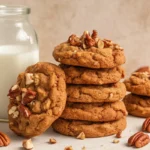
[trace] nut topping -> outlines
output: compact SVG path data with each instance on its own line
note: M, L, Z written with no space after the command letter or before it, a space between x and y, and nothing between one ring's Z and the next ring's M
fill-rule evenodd
M77 136L77 140L78 139L84 140L85 139L85 135L84 132L82 132Z
M25 105L28 103L29 103L33 100L34 100L36 96L36 92L28 89L25 93L22 93L22 104Z
M142 131L145 131L150 132L150 117L146 118L146 119L143 123L142 127Z
M67 148L66 146L64 150L73 150L72 146L68 146Z
M148 66L143 66L145 67L141 67L134 72L146 72L150 73L150 67Z
M33 76L33 74L31 73L27 73L25 74L26 80L26 85L30 85L30 84L34 83Z
M10 144L10 138L4 133L0 132L0 147L7 146Z
M26 139L28 140L23 140L22 145L25 149L30 150L34 148L32 147L34 147L31 139Z
M130 146L134 146L138 148L142 147L148 144L150 141L149 135L145 134L142 132L137 132L137 133L131 136L128 140L128 145Z
M17 107L15 106L13 106L9 109L8 114L13 116L11 117L13 118L17 118L19 116L19 112L17 111Z
M17 96L20 95L21 91L18 85L17 84L11 87L7 96L9 96L10 99L16 99Z
M18 108L19 111L21 115L22 115L26 118L28 118L31 114L30 110L26 107L24 105L20 104Z
M81 46L81 43L80 38L73 34L69 37L68 42L73 46Z

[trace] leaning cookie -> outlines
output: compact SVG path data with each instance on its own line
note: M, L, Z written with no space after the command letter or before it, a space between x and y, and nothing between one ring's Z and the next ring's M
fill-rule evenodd
M119 83L104 85L103 86L97 85L67 85L67 101L72 102L81 102L85 103L98 102L113 102L117 101L121 99L125 96L126 92L126 89L124 83L123 83L117 82Z
M100 85L114 83L118 82L120 79L124 77L124 69L120 66L114 67L116 68L104 69L93 69L81 67L77 67L66 65L62 65L61 63L60 67L64 70L66 77L66 83L69 84L89 84Z
M66 90L65 75L63 71L57 66L49 63L43 62L41 62L27 68L26 71L18 76L17 83L13 86L11 88L8 95L10 99L10 103L8 108L9 124L10 129L16 133L16 134L24 136L29 138L35 136L36 136L42 133L49 128L52 123L59 117L64 109L66 101Z
M126 127L126 117L124 117L119 120L110 122L102 123L95 123L86 121L82 121L68 120L62 119L60 118L55 121L52 125L53 129L58 132L65 135L73 136L77 137L79 134L83 132L84 133L86 138L89 138L102 137L111 135L116 134L121 131L123 131Z
M129 79L125 80L125 82L124 82L126 86L127 90L128 91L129 91L135 94L140 95L146 96L150 96L150 73L148 72L134 72Z
M90 35L88 32L84 32L82 36L80 37L78 37L75 35L74 34L69 37L68 41L60 44L61 45L56 46L54 50L53 55L56 61L60 62L60 63L69 65L86 67L91 68L112 68L125 63L125 58L123 48L122 48L117 44L116 44L109 40L104 39L104 40L99 39L96 31L94 29L93 32L91 36Z
M129 114L133 115L134 116L143 117L147 118L145 117L150 117L150 97L140 96L132 94L128 94L123 100L125 104L127 110Z
M75 120L82 120L96 122L105 122L118 120L127 115L127 112L124 103L121 101L116 101L118 102L108 103L75 103L67 102L67 104L64 111L63 112L61 116L61 118Z

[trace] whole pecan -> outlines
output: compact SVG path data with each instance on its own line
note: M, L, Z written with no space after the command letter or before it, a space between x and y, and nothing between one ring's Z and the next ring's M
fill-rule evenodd
M145 134L142 132L138 132L136 133L129 138L128 141L128 145L130 146L134 146L138 148L142 147L148 144L150 141L149 135Z
M146 118L146 119L143 123L142 127L142 131L145 131L150 132L150 117Z
M69 45L76 46L81 46L81 42L79 37L78 37L74 34L73 34L69 37L68 42L71 44Z
M36 92L28 89L24 94L24 95L21 102L22 102L23 105L27 105L26 104L31 102L31 101L35 99L36 95Z
M18 107L18 109L21 115L25 117L26 118L27 118L31 115L31 111L26 107L24 105L20 104Z
M10 138L4 133L0 132L0 147L4 146L8 146L10 143Z

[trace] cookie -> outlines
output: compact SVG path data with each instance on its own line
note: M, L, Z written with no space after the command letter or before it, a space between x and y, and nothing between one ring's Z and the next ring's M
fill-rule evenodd
M53 129L58 132L65 135L73 136L77 137L82 131L84 133L86 138L89 138L102 137L111 135L116 134L121 131L123 131L126 127L126 117L124 117L119 120L110 122L100 123L96 123L85 121L81 121L67 120L60 118L55 121L52 125Z
M89 84L100 85L114 83L118 82L120 79L124 77L124 71L122 67L117 67L109 69L93 69L81 67L77 67L65 65L60 65L60 67L64 70L66 77L66 83L69 84Z
M67 104L64 111L63 112L61 116L61 118L75 120L82 120L96 122L105 122L118 120L127 115L127 112L124 103L121 101L116 101L118 102L108 103L75 103L67 102Z
M128 91L129 91L135 94L140 95L146 96L150 96L150 73L148 72L134 72L129 79L125 80L125 82L124 82L126 86L127 90Z
M66 103L66 90L65 75L62 69L55 65L48 63L44 62L40 62L27 68L26 71L18 76L17 83L13 86L11 88L8 95L10 99L10 103L8 108L9 124L10 129L16 133L16 134L24 136L30 138L34 136L36 136L42 133L49 128L52 123L61 115Z
M104 39L104 40L99 39L96 31L93 31L92 35L90 37L90 34L88 32L84 32L82 36L80 37L75 36L77 35L71 35L68 40L69 41L59 44L61 45L56 46L53 52L53 57L54 55L55 60L63 64L69 65L86 67L91 68L112 68L125 63L125 58L123 49L117 44L113 43L112 41Z
M140 96L132 94L128 94L124 99L123 101L124 101L126 108L129 114L133 115L134 116L143 117L147 118L145 117L150 117L150 97Z
M98 102L113 102L117 101L121 99L125 96L126 92L126 89L124 83L121 83L119 82L115 84L103 85L104 86L98 85L67 85L67 101L74 102L81 102L85 103Z

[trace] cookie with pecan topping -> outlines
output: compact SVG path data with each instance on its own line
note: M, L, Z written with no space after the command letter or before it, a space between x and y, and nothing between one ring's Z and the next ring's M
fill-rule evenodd
M62 69L57 66L56 65L44 62L40 62L36 64L28 67L24 73L22 73L18 76L17 83L13 86L11 88L8 95L10 100L10 103L8 109L9 121L9 125L10 129L16 133L16 134L24 136L29 138L35 136L39 135L49 128L52 123L59 117L64 109L66 101L66 90L65 75Z
M135 72L131 75L129 79L126 79L124 83L125 83L127 90L128 91L133 93L134 94L146 96L150 96L150 73L146 71L147 72Z
M120 79L124 77L124 69L120 66L114 67L116 68L106 69L95 69L80 67L75 66L77 67L66 65L62 65L61 63L60 67L64 70L66 77L66 83L69 84L85 84L100 85L114 83L118 82Z
M121 131L123 131L126 127L126 117L124 117L120 119L120 120L108 122L101 122L103 123L95 122L85 121L67 120L60 118L55 121L52 125L53 129L58 132L62 134L67 135L78 137L79 134L83 132L85 134L85 138L89 138L102 137L111 135L116 134Z
M68 41L60 44L61 45L56 46L54 50L53 55L56 61L60 62L60 63L69 65L86 67L91 68L112 68L125 63L125 58L123 50L123 48L109 40L106 39L102 40L99 38L98 37L97 33L94 29L92 35L89 34L89 32L85 31L81 37L79 37L75 35L74 34L69 37Z
M123 100L127 110L129 114L133 115L134 116L143 117L145 118L150 116L150 97L136 95L134 94L128 94Z
M124 103L121 101L116 101L118 102L106 103L75 103L67 102L65 109L60 117L65 119L82 120L96 122L105 122L118 120L127 115L127 112Z

